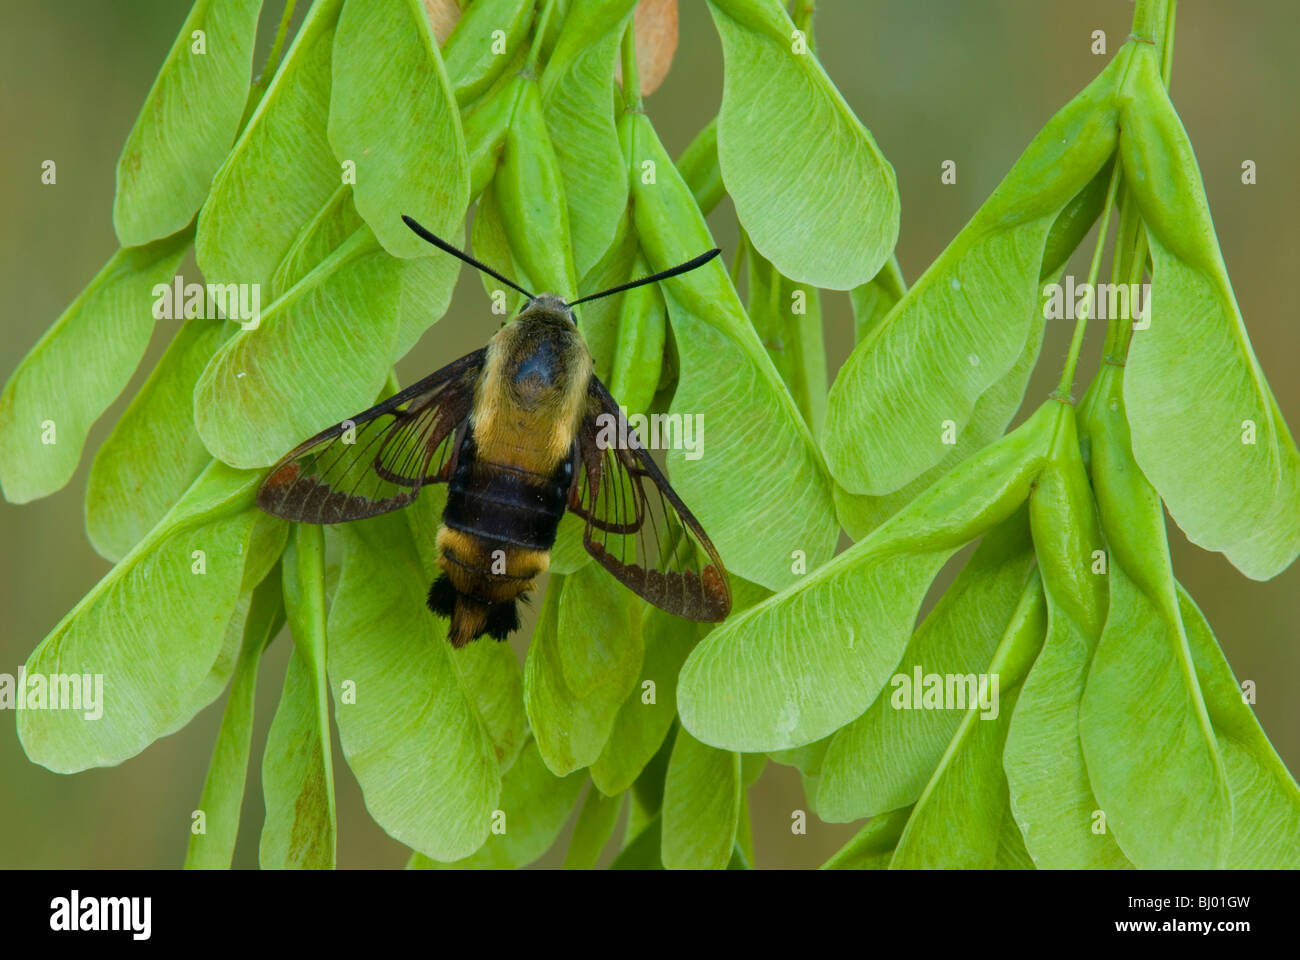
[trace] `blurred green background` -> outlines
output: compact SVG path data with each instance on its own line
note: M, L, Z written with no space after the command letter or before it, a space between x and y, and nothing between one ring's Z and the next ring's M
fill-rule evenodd
M821 0L816 25L818 51L827 70L896 168L903 205L899 257L911 282L971 216L1047 118L1090 80L1128 35L1133 3L1124 0ZM182 0L0 0L0 197L1 377L7 378L20 359L117 247L110 221L115 163L127 131L190 5ZM1259 357L1292 429L1300 429L1300 318L1291 284L1300 252L1300 188L1293 168L1300 144L1295 105L1300 76L1294 45L1300 29L1300 5L1291 0L1207 0L1179 5L1172 94L1197 151L1223 251ZM60 777L27 761L9 716L0 714L0 867L169 867L181 864L224 698L184 729L117 768ZM1267 584L1248 581L1218 555L1199 551L1171 526L1176 572L1207 614L1239 678L1258 684L1257 714L1288 766L1300 770L1300 563ZM23 507L0 502L0 672L14 673L35 645L110 567L85 541L81 510L89 454L65 490ZM666 83L646 102L650 115L674 156L716 111L723 81L720 47L703 0L681 0L679 51ZM810 820L806 837L790 834L791 811L805 806L797 772L772 764L750 795L759 867L813 867L824 861L856 828ZM405 383L479 345L493 332L478 280L463 271L452 309L399 366ZM400 867L407 853L371 821L336 744L341 867ZM261 674L258 721L236 865L255 866L262 809L258 761L287 660L287 634L271 649ZM1069 342L1069 323L1051 324L1029 399L1031 407L1053 387ZM832 374L852 345L852 323L845 294L824 299ZM174 321L162 321L134 382L91 433L89 451L96 449L173 332ZM725 255L733 255L736 232L726 203L710 219ZM1092 336L1080 368L1084 384L1095 368L1100 336ZM281 6L267 3L259 66ZM1242 186L1239 169L1246 158L1258 164L1258 184ZM58 185L40 184L41 162L57 161ZM1089 53L1094 29L1107 32L1107 57ZM940 164L956 161L957 184L940 185ZM553 850L542 865L557 865L563 857ZM198 278L191 257L180 272ZM1087 273L1080 255L1070 272Z

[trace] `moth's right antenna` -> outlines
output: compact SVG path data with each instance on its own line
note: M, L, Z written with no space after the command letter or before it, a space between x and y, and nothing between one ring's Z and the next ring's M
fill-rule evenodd
M569 306L575 306L585 302L619 293L633 288L667 279L695 269L705 264L721 253L720 249L715 248L686 262L658 273L628 282L600 292L591 294L570 302Z

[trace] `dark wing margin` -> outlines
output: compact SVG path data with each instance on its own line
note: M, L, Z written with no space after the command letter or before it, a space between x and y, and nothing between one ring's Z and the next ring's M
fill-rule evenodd
M296 447L274 466L258 491L258 506L268 513L292 521L310 523L338 523L374 516L410 505L423 485L447 480L461 425L467 420L473 403L474 389L486 355L486 347L457 360L371 408L325 430Z
M593 375L590 383L588 408L578 432L577 445L581 468L576 470L568 507L586 521L584 545L589 553L616 578L648 602L678 616L707 623L724 620L732 607L727 573L717 551L692 513L677 495L625 419L620 408L605 386Z

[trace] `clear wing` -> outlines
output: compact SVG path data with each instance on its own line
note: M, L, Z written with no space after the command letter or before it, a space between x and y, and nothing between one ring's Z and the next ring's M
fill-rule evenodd
M285 456L270 472L259 490L258 505L269 513L293 521L311 523L337 523L369 517L404 507L414 501L423 485L447 480L461 425L467 421L472 405L475 385L483 364L485 352L482 348L445 367L377 405L310 438Z
M580 428L577 441L582 464L570 495L570 509L587 521L583 545L614 576L647 601L671 613L693 620L712 622L724 620L732 606L727 572L715 547L629 427L616 401L598 379L592 376L588 412ZM631 440L625 445L603 441L611 434ZM615 423L618 429L601 429Z

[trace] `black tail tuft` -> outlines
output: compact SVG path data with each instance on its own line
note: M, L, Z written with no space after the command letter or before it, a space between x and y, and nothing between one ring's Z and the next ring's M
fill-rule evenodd
M472 597L459 594L447 575L443 574L432 583L427 600L429 609L436 615L451 619L448 638L454 647L459 648L483 635L489 635L498 640L504 640L521 625L516 604L514 600L490 604Z
M434 614L444 617L451 617L454 609L457 593L449 578L446 574L441 574L432 584L428 594L427 605Z
M509 634L519 629L520 623L516 602L512 601L491 604L488 609L487 618L482 632L499 641L508 639Z

